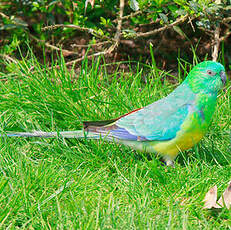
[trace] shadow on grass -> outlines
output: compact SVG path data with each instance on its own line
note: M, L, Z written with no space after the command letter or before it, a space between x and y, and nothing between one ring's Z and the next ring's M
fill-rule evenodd
M92 151L97 155L104 159L104 160L109 157L114 158L118 157L122 160L132 160L137 163L140 161L143 162L149 162L154 161L159 165L165 166L164 159L160 156L153 154L136 151L128 147L115 143L109 143L104 141L96 140L84 140L66 139L66 143L70 146L82 145L87 146L88 149ZM195 162L199 163L213 166L214 165L219 165L223 166L230 165L231 161L230 146L225 146L221 149L216 141L214 144L213 140L206 140L205 144L203 141L189 150L179 153L175 161L182 166L186 166Z

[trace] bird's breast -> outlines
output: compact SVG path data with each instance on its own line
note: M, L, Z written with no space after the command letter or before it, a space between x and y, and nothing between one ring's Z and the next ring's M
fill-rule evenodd
M167 155L173 158L175 158L178 153L178 152L183 151L189 149L199 142L201 140L205 133L208 127L208 123L206 122L205 118L198 113L194 113L189 116L181 126L180 130L179 130L174 138L170 140L166 141L157 142L153 142L153 149L157 152L163 155Z

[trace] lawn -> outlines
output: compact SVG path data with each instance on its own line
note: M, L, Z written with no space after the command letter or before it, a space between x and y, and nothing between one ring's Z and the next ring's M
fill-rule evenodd
M203 200L208 190L216 184L218 188L218 195L221 195L231 178L231 151L230 147L231 105L231 84L229 80L224 91L220 92L217 109L214 115L210 130L200 143L192 149L182 153L177 157L175 168L164 166L158 157L146 155L115 143L107 143L102 140L70 140L57 138L51 139L27 138L8 138L4 136L0 138L0 169L1 173L0 182L0 229L165 229L231 229L231 211L224 208L220 210L203 210ZM7 63L7 73L1 73L0 89L1 132L10 131L30 131L34 130L53 131L76 130L81 128L81 121L88 120L110 119L146 105L165 96L181 83L187 74L186 70L192 67L189 63L179 60L178 76L176 77L167 72L157 69L154 65L130 64L131 73L123 73L116 71L112 74L108 73L103 58L92 61L84 60L77 74L74 69L67 69L62 58L50 69L45 65L40 65L32 54L17 63ZM55 67L58 63L59 68Z

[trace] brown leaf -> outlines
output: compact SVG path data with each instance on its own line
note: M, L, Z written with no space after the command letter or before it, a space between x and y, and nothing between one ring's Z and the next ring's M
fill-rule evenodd
M218 201L218 205L219 203L221 207L225 207L224 206L228 209L230 208L231 204L231 181L230 181L228 186L224 192L223 194Z
M216 185L210 189L207 193L204 199L205 204L203 208L206 209L210 209L214 207L214 206L218 204L216 204L217 196L217 187Z

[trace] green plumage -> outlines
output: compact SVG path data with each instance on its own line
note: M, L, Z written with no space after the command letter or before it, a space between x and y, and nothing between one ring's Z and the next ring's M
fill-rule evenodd
M116 119L106 121L84 122L84 131L77 131L61 132L58 134L54 132L50 133L39 132L31 133L7 133L8 136L46 137L61 136L65 138L91 138L95 139L104 138L105 140L114 141L130 146L138 150L162 154L167 161L174 159L179 151L183 151L190 148L200 140L208 129L213 114L215 109L218 92L225 83L226 78L224 66L219 63L211 61L205 61L195 66L190 72L182 84L166 97L143 108L135 110Z

